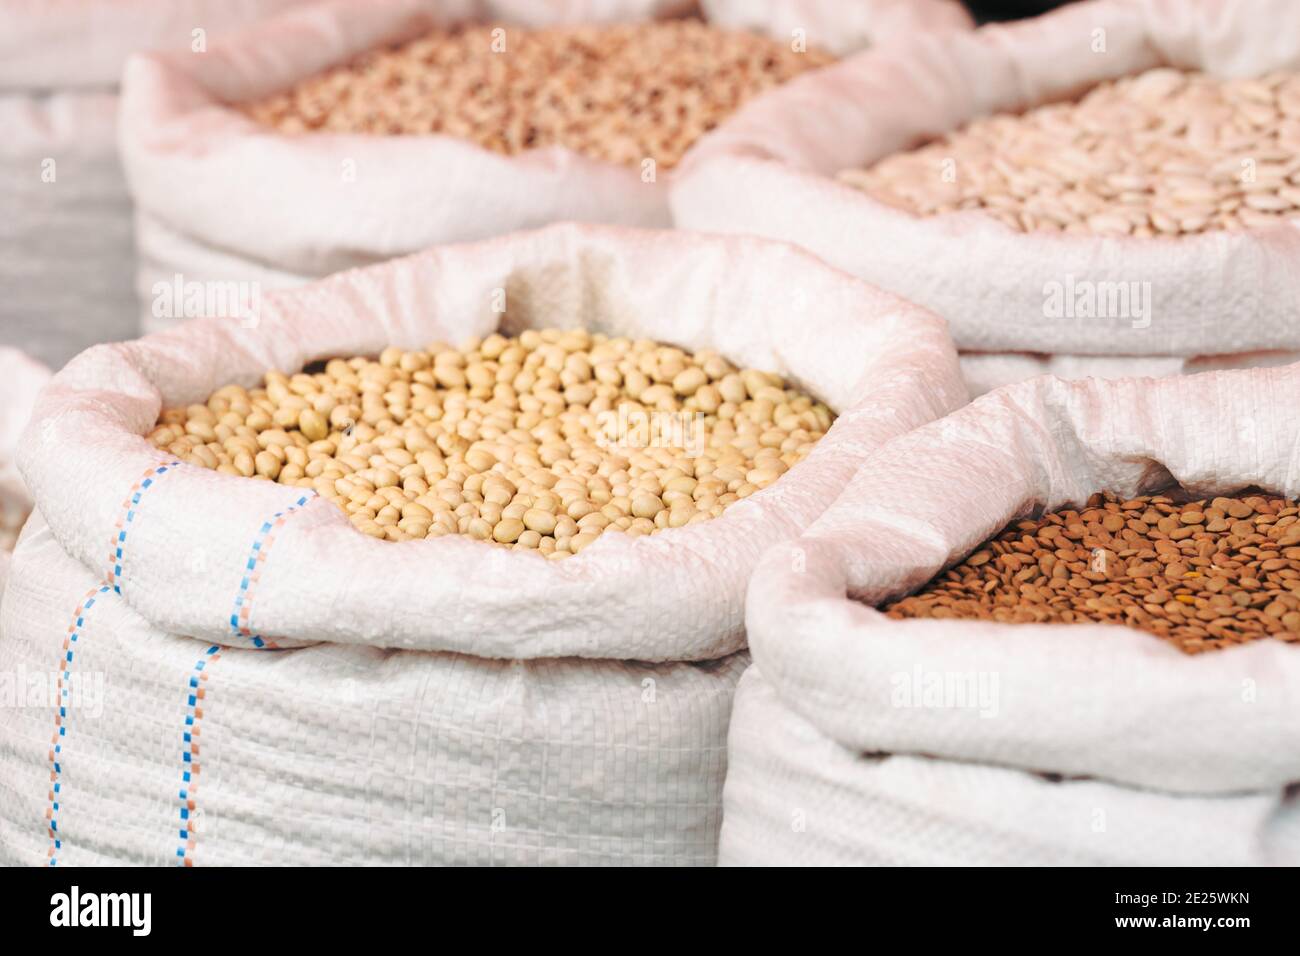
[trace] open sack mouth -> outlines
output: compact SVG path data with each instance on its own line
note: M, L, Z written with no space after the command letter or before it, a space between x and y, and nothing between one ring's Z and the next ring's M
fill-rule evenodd
M784 85L739 112L691 149L669 188L675 224L685 228L759 235L796 242L849 272L931 308L949 320L959 351L1008 356L1008 368L983 370L999 385L1016 379L1009 358L1032 351L1070 357L1170 359L1293 351L1300 343L1286 308L1300 240L1300 124L1300 48L1275 41L1289 35L1296 7L1273 0L1251 0L1226 20L1221 4L1075 3L1031 22L915 37L897 46L868 50Z
M892 440L859 469L835 503L793 542L772 549L757 570L748 595L747 627L756 665L784 702L838 742L863 752L930 754L1179 792L1214 793L1287 786L1296 778L1290 752L1300 731L1291 705L1300 677L1296 632L1300 579L1294 418L1287 410L1298 372L1295 366L1161 379L1068 382L1045 376L992 392L947 417ZM985 706L950 704L944 679L985 675L998 683L998 700ZM938 704L907 703L934 681ZM1246 735L1258 742L1243 752L1234 747Z
M285 286L447 242L472 241L567 220L668 227L667 186L687 148L745 103L834 59L817 45L856 12L828 7L813 25L798 18L790 32L727 2L699 18L657 19L671 10L649 2L586 6L462 3L451 0L377 0L311 3L206 48L202 56L157 52L131 58L122 75L121 154L137 209L140 289L172 276L235 271ZM146 330L166 326L145 318Z
M744 590L763 551L796 534L829 505L863 460L891 438L964 403L956 356L941 319L778 243L565 224L479 243L442 247L264 297L132 342L95 347L65 367L44 391L21 443L20 466L39 503L7 577L0 665L104 677L103 713L7 710L0 731L0 761L49 800L4 855L59 866L104 858L187 864L243 862L274 840L278 862L714 862L730 700L748 658L743 620ZM312 807L312 838L284 840L285 819ZM132 740L131 759L112 760Z
M773 548L759 565L748 593L746 623L755 665L737 690L720 857L723 863L765 860L873 863L1273 864L1294 861L1300 659L1297 642L1300 541L1295 417L1289 413L1300 369L1289 367L1150 379L1064 381L1046 375L991 392L945 418L894 439L863 465L834 504L795 540ZM812 842L786 838L788 804L837 820Z
M681 235L559 225L486 243L447 247L265 297L255 321L210 318L77 360L54 382L25 449L32 487L72 491L57 464L62 441L75 442L94 462L104 490L85 502L42 508L57 538L91 567L102 565L106 541L124 594L147 617L215 641L321 641L523 655L711 657L744 644L740 620L747 572L767 545L807 524L828 505L859 459L889 437L962 401L954 357L938 319L779 245L695 237L684 256ZM692 611L670 621L655 611L666 594L684 595ZM255 610L212 575L221 568L237 589L256 589ZM158 578L159 587L131 587L132 568ZM674 649L650 651L667 627ZM176 541L199 554L177 560ZM193 595L182 607L167 596ZM792 262L802 278L787 283Z
M1172 28L1156 22L1156 6L1134 5L1127 10L1094 4L1061 10L1038 21L977 31L923 34L900 46L859 54L768 96L701 143L687 164L693 168L727 157L761 159L789 166L790 171L829 177L914 222L969 230L995 221L1015 233L1151 238L1266 229L1291 224L1300 214L1300 60L1295 50L1265 49L1269 18L1261 12L1257 37L1245 29L1188 44L1189 37L1209 28L1213 11L1189 4L1187 21ZM795 124L801 135L778 135L784 124Z
M992 394L899 443L930 444L932 458L963 462L974 489L1002 469L1004 487L995 498L982 498L969 487L955 489L946 504L922 495L892 516L875 506L858 511L863 524L889 523L899 530L900 552L924 541L925 552L934 554L956 535L964 543L935 566L900 561L888 585L860 569L847 590L898 621L1119 625L1156 636L1189 655L1273 637L1288 644L1300 640L1300 526L1300 504L1288 491L1294 476L1261 457L1257 442L1285 441L1286 425L1221 396L1254 373L1224 371L1171 380L1134 402L1140 381L1066 383L1045 376ZM1204 460L1205 450L1180 446L1176 434L1162 433L1150 423L1184 420L1176 394L1240 435L1221 434L1217 453L1244 457L1229 475ZM1274 370L1270 387L1286 387L1296 372L1292 367ZM949 512L964 514L964 527Z

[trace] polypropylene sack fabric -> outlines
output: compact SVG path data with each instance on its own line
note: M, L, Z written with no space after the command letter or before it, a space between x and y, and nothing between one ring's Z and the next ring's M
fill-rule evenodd
M40 510L17 549L0 634L0 670L99 646L104 656L79 658L111 688L103 724L67 726L58 832L70 859L162 860L181 849L158 806L175 797L190 682L213 695L198 707L228 715L202 727L206 776L196 804L221 818L212 842L183 847L186 861L268 861L272 831L278 861L523 861L582 862L711 862L721 788L727 709L743 661L743 589L760 554L816 519L865 457L889 439L964 402L955 355L940 319L825 266L801 250L756 240L564 225L478 244L441 248L266 297L256 323L206 318L132 343L94 348L68 365L42 394L19 456ZM534 326L576 326L718 350L740 364L782 373L841 413L811 454L774 485L734 505L719 519L638 539L609 533L563 563L454 536L395 544L357 534L341 510L301 488L244 480L169 460L143 438L161 408L195 402L225 383L253 384L267 368L297 369L317 360ZM43 861L55 843L32 810L48 794L51 709L12 716L0 729L0 777L15 793L0 804L8 859ZM358 708L385 721L383 732L356 725L331 688L330 666L361 684ZM370 826L384 816L420 823L429 840L412 843ZM389 703L389 673L399 674L414 703ZM268 712L281 714L284 737L261 722ZM501 808L506 830L481 812ZM66 620L86 623L69 638ZM238 829L255 816L263 829Z
M307 279L205 244L166 225L137 207L135 218L136 257L135 290L138 297L138 323L142 332L149 333L170 329L183 319L215 315L227 301L238 303L251 313L267 293L302 285Z
M0 93L0 125L6 132L0 143L0 289L0 344L15 347L56 368L90 345L129 337L137 333L138 308L133 287L135 261L131 225L131 202L116 154L115 131L117 97L108 91L106 92Z
M1300 234L1295 223L1237 233L1217 232L1172 239L1019 233L978 212L921 218L887 206L832 178L841 170L861 167L986 115L1070 97L1098 82L1167 64L1233 78L1300 66L1300 6L1287 0L1098 0L1071 4L1040 18L1004 26L923 35L863 53L797 79L739 111L686 155L674 179L671 199L675 223L681 227L761 235L795 241L839 267L930 308L949 320L960 351L1122 356L1198 356L1300 348L1300 323L1295 323L1291 305L1300 298ZM1097 318L1059 318L1050 300L1065 289L1090 289L1108 302ZM1110 306L1110 291L1130 290L1129 307Z
M655 226L669 224L664 170L645 178L642 170L592 159L556 146L508 157L459 138L439 135L376 136L344 134L281 135L256 123L228 105L262 97L370 50L457 22L490 19L491 8L471 0L383 0L362 4L342 0L295 10L242 33L234 43L214 42L203 57L158 54L134 58L126 67L123 86L121 150L133 196L143 215L184 238L176 250L162 250L168 269L155 269L156 253L143 254L137 286L145 291L179 273L188 281L214 255L236 270L219 278L244 281L265 270L303 281L442 243L475 240L564 220ZM161 325L146 304L145 316L152 328ZM185 249L199 250L184 263Z
M117 153L117 80L129 53L157 46L186 49L196 59L209 37L306 0L0 0L0 127L6 132L0 143L0 267L0 343L17 347L55 368L95 343L125 339L139 333L139 305L134 288L135 259L131 201Z
M962 352L959 357L963 378L973 399L1002 386L1017 383L1039 375L1048 374L1067 379L1096 377L1106 379L1168 376L1222 370L1273 367L1292 364L1300 360L1300 351L1260 351L1225 355L1185 356L1108 356L1019 353L994 353Z
M762 32L776 39L798 40L842 56L870 46L909 36L917 31L970 30L974 22L965 7L956 0L701 0L701 8L710 22L723 26Z
M27 688L25 706L5 710L0 736L0 859L7 865L187 864L192 865L604 864L711 865L715 862L728 720L735 683L749 661L744 651L714 660L651 665L611 660L504 660L445 653L416 653L328 643L278 652L213 647L158 628L133 610L129 595L140 582L126 569L120 596L61 548L36 515L15 552L10 594L0 608L0 667ZM59 807L52 814L50 749L55 714L30 687L62 666L61 648L75 609L78 620L65 682L74 693L58 758ZM190 705L191 679L204 696ZM58 847L49 834L48 818L57 823Z
M864 755L841 746L787 706L757 668L750 667L737 687L729 741L719 866L762 865L1195 866L1295 865L1300 859L1300 801L1279 794L1170 795L1088 779L1064 779L1002 767L900 754Z
M1170 379L1066 382L1046 376L990 393L948 417L891 442L860 469L836 503L793 545L776 547L760 564L749 589L747 621L754 660L785 706L851 753L910 755L1094 780L1103 784L1186 796L1258 795L1275 802L1300 775L1300 648L1271 639L1188 657L1153 635L1114 625L1018 625L956 620L893 620L873 607L912 591L1019 517L1060 508L1105 490L1128 497L1176 484L1199 496L1226 494L1252 486L1294 497L1300 489L1300 421L1292 410L1300 388L1300 365L1283 368L1217 372ZM991 846L1003 838L991 818L983 837ZM1044 802L1042 832L1050 840L1052 807ZM988 785L1016 778L991 774ZM1203 840L1190 826L1187 839Z

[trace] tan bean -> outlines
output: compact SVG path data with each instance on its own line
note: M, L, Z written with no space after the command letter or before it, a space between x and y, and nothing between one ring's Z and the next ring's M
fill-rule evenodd
M519 536L526 530L524 522L516 518L503 518L493 529L493 539L501 543L512 543L518 540Z
M810 397L796 394L771 373L736 368L708 349L694 354L652 342L594 336L584 330L543 329L469 342L460 351L438 342L418 353L386 348L377 359L330 360L320 375L267 373L263 390L220 390L205 404L163 411L149 438L188 462L228 474L310 488L345 511L357 530L389 542L461 534L563 559L609 529L644 535L717 517L724 507L769 484L806 454L834 416ZM702 433L688 436L645 426L650 412L689 416ZM646 419L627 435L601 424L598 411L638 412ZM687 438L700 443L693 451L666 443ZM738 400L722 403L724 391Z
M275 455L268 451L264 450L258 453L255 459L256 473L274 481L279 475L281 470L281 462Z

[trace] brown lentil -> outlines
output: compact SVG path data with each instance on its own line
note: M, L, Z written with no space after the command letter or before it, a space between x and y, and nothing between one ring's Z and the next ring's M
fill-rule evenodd
M1014 523L961 562L934 579L916 593L885 605L883 611L893 618L979 619L1011 623L1117 623L1153 633L1190 654L1270 637L1289 642L1300 640L1300 507L1289 499L1260 494L1179 503L1167 495L1121 500L1109 494L1097 494L1081 510L1069 509Z
M331 359L316 372L267 372L262 388L222 387L203 404L165 410L148 438L188 463L232 475L313 489L342 508L360 532L395 542L456 533L560 558L579 551L605 531L641 535L709 520L737 501L767 487L806 456L834 419L829 409L768 372L737 368L714 350L687 351L671 346L577 330L544 329L470 340L460 350L438 342L422 350L385 349L378 358Z
M822 50L794 51L790 44L749 33L718 30L697 20L687 19L630 25L584 26L532 30L485 25L436 31L398 47L375 52L243 108L250 118L285 133L443 134L470 140L485 148L506 154L558 145L615 164L635 164L649 158L665 169L674 165L695 140L758 93L834 59Z
M1148 237L1278 225L1300 214L1300 72L1273 73L1257 79L1220 80L1204 74L1161 68L1097 86L1076 103L1050 104L1019 114L1001 114L979 119L939 141L883 159L867 170L845 170L839 178L888 204L925 216L980 209L1016 231L1118 234Z

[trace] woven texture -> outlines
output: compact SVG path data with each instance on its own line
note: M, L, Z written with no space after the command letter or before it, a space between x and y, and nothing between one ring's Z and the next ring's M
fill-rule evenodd
M743 652L712 661L650 665L618 661L492 660L455 654L398 652L328 644L282 652L228 648L214 661L204 644L157 629L111 591L82 615L71 668L84 680L102 674L103 700L70 707L60 760L57 853L48 832L52 712L37 706L6 709L0 744L0 856L6 864L284 865L493 864L601 864L708 865L714 863L731 697L749 656ZM63 553L37 516L16 553L12 589L1 610L0 673L49 675L79 596L94 588L98 578ZM198 715L186 700L195 674L206 674Z
M1296 865L1300 862L1300 799L1285 800L1281 792L1219 795L1174 795L1087 779L1057 779L1019 770L912 755L862 755L835 742L787 707L756 667L748 669L737 690L730 733L719 865L1107 866Z
M902 773L918 802L943 772L954 776L950 800L965 799L964 785L1031 792L1025 771L1085 778L1120 792L1142 787L1162 796L1141 798L1157 813L1194 805L1181 799L1253 794L1261 800L1232 807L1272 808L1300 775L1300 648L1269 640L1189 657L1149 634L1110 625L1018 625L956 620L893 620L873 607L917 588L1018 517L1079 503L1102 489L1127 497L1177 484L1202 497L1254 487L1293 496L1300 492L1300 422L1292 411L1300 388L1300 367L1217 372L1171 379L1074 382L1042 377L986 395L950 416L892 441L864 464L837 501L795 543L778 546L763 559L750 584L747 612L751 652L784 709L851 754L922 755L972 766L962 770L904 761L911 771L870 771L876 779ZM1038 787L1042 798L1018 815L1021 827L1052 845L1057 790ZM1241 830L1216 836L1239 848L1214 850L1216 863L1244 859L1250 813L1239 819L1233 810L1216 828L1238 819ZM1016 845L987 817L982 852L997 855ZM967 697L924 696L925 684L966 681ZM826 800L865 777L828 772L823 781ZM1181 832L1188 843L1205 844L1203 833L1189 822ZM740 727L735 732L775 737L774 726ZM857 820L864 827L879 807L863 807Z
M617 165L554 146L509 157L450 136L282 135L259 126L228 105L270 94L381 45L397 43L455 22L497 20L534 27L565 23L628 21L680 13L691 4L669 0L486 0L335 0L288 12L244 32L231 42L213 42L203 56L152 54L128 62L123 78L122 157L141 221L136 285L143 299L143 326L151 332L174 323L174 317L153 315L149 290L177 275L198 282L245 280L276 289L421 249L433 244L474 240L566 220L639 226L669 226L668 187L673 172ZM813 6L817 35L853 35L857 24L878 7L890 10L882 19L900 31L914 23L889 0ZM708 12L721 28L757 28L780 36L794 8L782 3L763 10L723 3ZM946 4L944 23L953 19L952 4Z
M128 338L137 333L138 309L132 286L134 262L129 195L116 155L115 134L117 96L106 92L63 92L46 94L0 93L0 124L7 132L0 146L0 284L0 343L21 349L55 368L94 343Z
M1191 357L1179 356L1106 356L1055 354L963 352L959 354L962 374L972 398L980 396L1001 386L1020 382L1038 375L1050 374L1065 379L1098 378L1109 379L1169 376L1223 370L1274 367L1292 364L1300 359L1300 352L1272 350L1265 351Z
M832 178L840 169L857 168L994 112L1018 110L1067 97L1101 81L1165 64L1236 77L1300 66L1300 6L1288 0L1098 0L1069 5L1050 15L1013 25L924 35L864 53L795 80L743 109L688 152L672 183L672 217L680 227L761 235L795 241L839 267L930 308L950 321L955 342L962 351L1131 356L1196 356L1300 348L1300 328L1290 311L1300 295L1300 232L1295 222L1265 230L1163 239L1021 234L978 212L922 218L891 208ZM1115 282L1149 283L1149 310L1143 314L1086 318L1049 318L1045 289ZM1091 45L1100 33L1107 52L1094 53Z
M227 105L267 95L378 46L400 42L438 27L489 16L483 5L464 0L379 0L361 5L347 0L297 9L242 33L234 42L214 42L203 57L158 54L133 58L123 75L122 156L135 201L142 212L181 239L175 247L144 247L137 285L144 290L179 273L189 279L260 280L269 272L298 282L419 250L433 244L480 239L563 220L654 226L669 224L664 176L643 183L641 170L590 159L559 147L506 156L449 136L283 135L269 131ZM570 14L559 7L534 15L563 20Z
M0 804L9 858L34 863L62 852L41 823L51 785L50 731L66 730L57 825L70 859L158 862L176 852L175 801L189 744L204 771L194 804L206 814L181 862L711 862L717 828L727 710L744 659L744 585L763 550L814 521L869 453L891 438L964 402L954 351L939 319L777 243L560 225L485 243L438 249L268 297L255 329L228 319L203 319L135 342L93 349L69 364L41 396L19 458L41 511L19 543L0 627L0 668L24 666L102 675L109 692L102 721L40 708L6 712L0 728L0 777L12 791ZM481 336L499 325L512 332L532 326L574 326L718 349L736 362L784 373L843 413L812 454L775 484L708 522L637 539L608 534L563 563L454 536L395 545L356 534L341 510L301 489L239 479L168 460L141 438L162 407L197 401L224 383L253 384L266 368L296 369L316 359Z
M199 30L203 40L306 0L135 0L0 0L0 127L6 131L0 146L0 255L0 344L17 347L55 368L93 344L130 338L139 333L139 306L132 283L136 267L132 227L132 205L117 151L118 81L126 58L135 51L158 47L191 50ZM185 53L194 60L207 54Z

